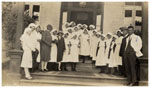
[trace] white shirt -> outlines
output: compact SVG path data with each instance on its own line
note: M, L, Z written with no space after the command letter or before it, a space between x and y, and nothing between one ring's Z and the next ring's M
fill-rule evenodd
M138 57L143 56L142 52L140 51L142 47L142 41L140 37L137 35L133 34L129 36L126 40L126 46L125 50L127 48L129 39L131 40L131 46L134 50L136 53L137 58Z

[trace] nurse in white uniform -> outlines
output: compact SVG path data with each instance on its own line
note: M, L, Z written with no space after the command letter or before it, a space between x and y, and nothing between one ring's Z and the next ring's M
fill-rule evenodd
M24 68L25 76L26 79L32 79L31 74L30 76L29 68L32 68L32 51L35 51L35 46L33 41L31 37L32 32L35 30L35 24L32 23L30 24L29 25L25 30L21 37L20 38L23 50L24 51L23 54L21 63L21 67L23 67Z

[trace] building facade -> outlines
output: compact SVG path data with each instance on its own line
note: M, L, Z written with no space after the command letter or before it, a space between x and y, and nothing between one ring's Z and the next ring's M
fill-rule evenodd
M25 5L25 11L29 11L29 16L33 17L34 16L38 16L39 22L43 30L44 29L45 29L47 24L51 24L54 28L58 30L62 30L62 27L65 22L75 21L78 25L78 23L86 24L88 25L93 24L96 26L97 30L101 30L103 33L112 32L114 33L118 29L122 26L134 25L136 29L141 31L141 27L142 15L141 17L142 9L142 4L139 2L39 2L26 2Z

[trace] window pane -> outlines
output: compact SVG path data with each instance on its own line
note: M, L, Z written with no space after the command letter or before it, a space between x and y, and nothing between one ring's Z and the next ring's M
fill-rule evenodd
M125 17L132 17L132 10L125 10Z
M125 5L134 5L134 2L125 2Z
M142 17L142 11L141 10L137 10L136 12L136 16Z
M135 2L135 5L138 6L142 6L142 2Z
M29 5L25 5L24 11L29 10Z
M33 5L33 13L32 18L35 20L39 20L39 16L40 6L38 5Z

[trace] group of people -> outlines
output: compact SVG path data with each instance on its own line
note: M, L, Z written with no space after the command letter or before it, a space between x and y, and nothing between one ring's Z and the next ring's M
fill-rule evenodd
M142 55L141 51L142 45L142 41L140 37L134 34L134 26L122 27L115 32L117 33L111 34L113 33L102 34L102 32L96 29L94 25L78 24L72 21L71 23L67 22L64 24L62 30L64 31L59 31L55 29L50 25L47 25L47 29L43 31L41 31L40 25L38 25L34 23L29 24L29 25L24 31L20 39L22 44L22 48L24 52L23 55L21 65L24 69L25 73L25 78L29 79L33 79L32 78L29 72L29 68L34 68L33 62L39 63L41 64L41 68L40 68L42 72L48 71L49 67L49 66L46 65L49 63L56 63L55 66L57 70L62 71L67 71L67 66L65 65L71 64L71 69L72 71L76 71L76 65L79 61L79 55L81 59L82 57L82 62L85 63L86 59L90 59L94 62L95 66L100 68L100 73L111 73L113 74L117 72L121 73L128 78L129 82L128 85L133 85L137 82L136 75L135 66L137 57L143 56Z

